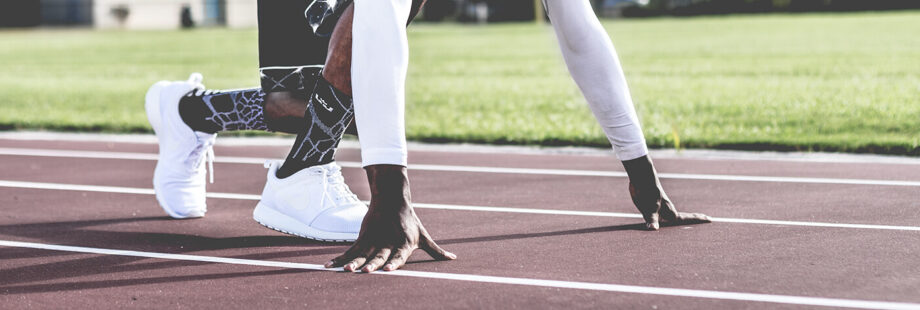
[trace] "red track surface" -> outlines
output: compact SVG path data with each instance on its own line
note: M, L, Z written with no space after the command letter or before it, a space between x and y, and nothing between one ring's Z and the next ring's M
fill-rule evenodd
M458 308L606 308L667 309L814 308L779 298L761 301L661 294L659 288L809 297L911 303L920 309L920 225L920 185L889 185L668 179L662 181L681 210L707 213L717 218L796 221L802 226L717 222L713 224L665 228L658 232L642 232L640 218L418 208L417 212L440 244L460 257L454 262L435 262L419 251L405 270L468 275L638 286L639 292L562 288L551 285L524 285L437 279L422 275L360 274L189 260L94 254L0 245L0 308L110 308L126 306L152 308L357 308L361 307ZM23 188L9 183L0 187L0 241L7 241L320 265L346 249L348 245L319 243L267 230L251 219L254 199L210 199L208 216L195 220L167 219L151 195L97 191ZM409 170L415 203L555 210L634 213L623 177L417 170ZM150 188L155 160L106 159L63 156L0 155L0 180L136 188ZM658 158L659 172L679 174L766 176L908 181L920 183L920 165ZM480 153L416 151L409 154L412 164L602 171L622 171L615 158L600 156ZM265 179L262 165L218 162L209 192L259 195ZM155 154L157 145L124 143L0 140L0 149L72 150ZM217 146L218 160L222 156L278 158L287 153L285 147ZM370 198L362 169L344 168L345 179L362 199ZM813 222L899 226L892 229L821 227ZM358 162L358 149L342 149L339 161Z

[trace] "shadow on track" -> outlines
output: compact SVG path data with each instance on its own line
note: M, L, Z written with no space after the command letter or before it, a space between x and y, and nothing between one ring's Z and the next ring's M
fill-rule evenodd
M97 226L127 223L171 222L176 220L165 217L132 217L126 218L0 225L0 236L17 236L47 243L63 245L92 246L117 249L181 254L193 252L247 248L280 247L297 247L301 250L249 254L225 257L257 260L337 254L345 250L344 244L330 244L297 237L274 235L219 238L175 233L109 231ZM0 248L0 259L26 258L31 259L45 259L46 263L35 264L14 268L0 269L0 293L25 293L44 292L65 289L90 289L142 284L193 280L185 276L55 283L37 285L9 286L13 284L54 280L97 275L207 265L215 263L187 261L157 261L146 263L137 263L148 258L121 256L107 256L44 250L8 248ZM282 271L273 270L269 272L229 273L197 276L197 279L215 279L274 274ZM69 255L81 258L50 262L55 258ZM305 272L302 270L281 270L285 272Z
M560 236L583 234L607 232L631 230L638 230L645 231L645 224L632 224L612 226L607 226L569 230L547 232L525 233L475 237L437 240L439 244L452 244L476 242L502 241L534 238Z
M21 294L70 291L91 289L112 288L138 285L161 284L191 281L213 280L246 277L281 275L285 274L317 272L317 271L297 269L284 269L280 270L271 270L251 272L238 272L211 274L187 275L183 275L159 277L137 278L113 280L87 281L42 284L11 286L4 286L0 287L0 294Z
M182 254L193 252L247 248L296 247L300 250L257 253L223 257L262 260L285 258L298 258L319 255L335 255L345 250L346 244L330 244L297 237L273 235L219 238L175 233L110 231L94 229L90 227L127 223L154 222L171 222L176 220L165 217L134 217L126 218L0 225L0 235L15 236L41 240L52 244L91 246L95 243L107 248ZM80 254L80 258L38 264L0 270L0 294L22 294L70 290L107 288L136 285L271 275L302 272L307 270L274 270L255 272L236 272L200 275L184 275L142 278L70 282L62 279L99 275L111 275L119 273L158 270L215 264L207 262L185 261L166 261L138 262L148 258L121 256L104 256L43 250L0 248L0 259L29 258L48 258ZM646 230L643 223L545 232L523 233L463 238L443 239L438 243L447 244L475 243L634 230ZM42 281L58 281L54 283L23 285L18 284ZM431 260L409 262L413 265Z

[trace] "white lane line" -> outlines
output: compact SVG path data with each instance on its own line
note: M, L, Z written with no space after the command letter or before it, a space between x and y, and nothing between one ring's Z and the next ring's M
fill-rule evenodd
M491 207L437 204L417 203L412 203L415 207L419 208L466 211L495 212L556 215L625 218L642 218L641 214L611 212L579 211L544 209L512 208L508 207ZM831 228L865 229L886 230L915 231L920 231L920 226L906 226L838 223L795 221L751 219L711 217L711 221L715 222L788 226L822 227Z
M412 203L415 208L463 211L491 212L556 215L623 218L641 218L640 214L611 212L581 211L545 209L520 208L441 204L423 203ZM906 226L840 223L793 221L756 219L724 218L713 217L713 222L786 226L820 227L831 228L863 229L909 231L920 231L920 226ZM53 183L0 180L0 187L93 192L154 195L153 189L141 188L120 187ZM232 193L208 192L207 197L211 198L260 201L260 195Z
M55 183L33 182L14 181L4 180L0 180L0 187L22 188L33 189L63 190L70 191L80 191L93 192L112 193L133 194L150 195L154 195L155 193L153 189L143 188L119 187L109 186L85 185Z
M739 161L771 161L794 162L843 163L864 163L875 164L920 165L920 158L895 155L804 152L751 151L735 150L685 149L678 151L671 149L655 149L649 151L654 158L665 159ZM612 153L610 148L586 147L551 147L503 145L490 145L461 143L433 144L409 141L409 151L463 153L553 155L598 156L611 157ZM112 134L33 131L9 131L0 133L1 140L35 141L94 142L144 144L157 144L157 138L151 134ZM217 142L217 146L265 146L290 147L295 139L290 136L233 137L223 136ZM339 149L360 149L358 141L346 138L342 140Z
M871 309L890 309L895 310L920 308L920 304L878 301L763 294L657 287L613 284L506 277L465 274L398 270L389 272L376 272L371 275L386 276L401 276L405 277L513 285L626 293L743 301L798 305ZM188 261L306 270L343 272L342 268L326 269L322 265L299 263L230 258L207 256L122 250L46 244L0 240L0 246L93 254L136 257L171 260Z
M659 177L665 179L707 180L736 181L765 182L790 183L807 183L830 184L870 185L897 186L920 187L920 181L905 181L883 180L861 179L829 178L791 177L757 176L729 175L691 174L663 173L659 173Z
M666 179L760 182L832 184L897 186L920 187L920 181L906 181L834 178L786 177L731 175L660 173L658 177ZM411 164L410 169L416 170L459 172L490 173L571 176L616 177L626 177L625 172L555 169L511 168L467 166L416 164ZM0 155L51 157L135 160L157 160L158 155L149 153L111 152L58 150L12 148L0 148ZM255 164L261 165L268 159L251 157L235 157L221 156L214 160L220 163ZM340 166L354 168L362 168L361 162L338 161Z

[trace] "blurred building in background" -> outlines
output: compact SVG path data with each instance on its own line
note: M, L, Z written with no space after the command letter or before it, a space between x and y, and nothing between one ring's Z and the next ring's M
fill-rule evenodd
M44 0L40 2L41 12L41 23L47 25L91 25L93 20L93 0Z
M252 0L90 0L93 4L94 26L98 28L155 29L165 29L196 26L226 26L236 28L253 27L257 26L257 10L256 1Z
M534 21L536 0L428 0L422 12L422 18L427 21L437 22L440 21L452 21L482 23L487 22L516 21Z
M0 27L69 26L134 29L170 29L195 26L224 26L236 28L257 27L257 0L0 0ZM793 12L820 12L913 9L920 9L920 0L590 0L600 16L614 17L682 16L747 13ZM480 23L514 21L532 21L536 18L546 18L539 0L429 0L420 17L429 22L450 21ZM310 1L306 0L264 0L269 1Z
M146 29L172 29L191 26L225 26L237 28L253 27L257 26L257 6L255 0L0 0L0 27L63 26L81 26L101 28Z

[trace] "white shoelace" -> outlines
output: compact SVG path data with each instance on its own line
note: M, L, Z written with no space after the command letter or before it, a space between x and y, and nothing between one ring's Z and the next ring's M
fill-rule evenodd
M214 182L214 171L213 164L215 157L213 149L213 146L209 146L206 152L206 157L208 168L209 177L209 181L212 185Z
M213 149L214 139L209 139L209 140L199 145L191 154L196 160L194 167L198 167L200 163L200 155L202 151L205 152L205 159L207 162L207 169L209 176L209 183L214 184L214 172L213 163L215 159L215 155ZM201 96L215 93L215 91L209 90L203 85L198 83L193 90L195 96Z
M311 172L321 174L322 176L322 187L324 195L322 195L321 205L325 205L326 193L330 193L334 200L336 205L343 201L352 203L355 202L360 202L360 200L348 187L341 172L341 166L334 165L328 168L319 166L310 167ZM283 164L279 161L269 160L264 162L263 166L267 169L270 169L272 165L276 163L279 165ZM329 192L330 187L332 187L333 191Z
M214 140L212 139L198 145L194 151L189 155L196 160L193 167L199 167L201 158L202 158L201 153L204 152L204 159L207 163L207 170L209 174L209 181L212 185L214 182L214 174L213 163L215 159L215 155L213 149Z
M325 203L327 198L328 188L330 181L329 171L323 167L319 166L314 166L307 169L311 171L309 172L321 174L322 193L320 203L320 207L326 207ZM266 162L266 167L268 167L270 163Z
M350 190L347 185L344 181L344 177L341 173L341 167L335 166L330 167L327 171L327 177L326 184L331 184L336 195L336 200L341 201L343 200L347 202L355 202L360 201L356 195L352 192Z

